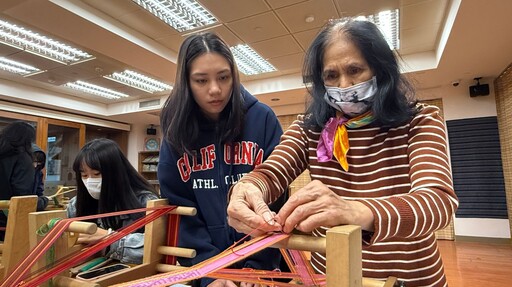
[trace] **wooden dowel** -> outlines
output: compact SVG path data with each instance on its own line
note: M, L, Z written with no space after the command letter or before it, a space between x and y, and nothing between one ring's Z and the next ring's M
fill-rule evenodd
M187 207L179 206L178 207L170 212L171 214L175 214L189 216L195 216L197 212L196 208L191 207Z
M90 234L92 234L96 233L97 229L97 225L96 224L91 222L75 221L70 224L67 230L67 231L72 232Z
M186 268L186 267L175 265L168 264L164 264L158 263L156 266L156 270L161 273L172 272L170 271L180 270Z
M46 197L50 198L48 199L53 199L55 197L60 195L64 195L64 194L76 191L76 189L72 189L62 192L58 193L60 192L58 192L52 195Z
M193 249L176 247L168 246L160 246L156 249L159 254L173 256L189 258L194 258L196 255L196 251Z
M3 243L0 243L0 254L3 253Z
M383 287L391 287L395 286L395 285L397 282L397 278L395 277L390 276L385 282L383 286L382 284Z
M54 286L61 287L101 287L99 284L82 280L80 280L68 277L60 276L56 276L53 280Z
M279 248L283 248L299 250L317 252L321 253L325 253L326 247L326 242L325 238L308 236L304 235L292 235L287 239L272 245L272 247Z
M0 200L0 209L8 209L9 207L10 201L8 200Z

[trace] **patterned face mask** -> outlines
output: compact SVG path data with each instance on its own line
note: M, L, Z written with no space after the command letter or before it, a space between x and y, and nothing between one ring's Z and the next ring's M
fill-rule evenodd
M374 76L369 80L346 88L330 87L326 86L326 93L324 94L324 98L329 105L346 115L352 117L360 115L369 110L371 106L373 97L377 90L377 84L376 77Z

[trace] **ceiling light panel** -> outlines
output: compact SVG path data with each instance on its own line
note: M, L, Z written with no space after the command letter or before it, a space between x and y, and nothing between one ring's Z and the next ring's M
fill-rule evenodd
M131 0L178 31L182 32L210 25L216 23L217 19L205 8L201 4L194 0Z
M31 31L24 28L0 19L0 42L5 44L28 52L63 64L73 64L94 58L93 56L85 52L47 37Z
M77 90L91 94L99 96L110 99L117 99L121 98L128 97L128 95L123 93L118 92L113 90L96 85L81 81L74 81L76 82L71 82L64 85L64 86Z
M24 76L28 76L43 72L45 72L44 71L29 65L24 64L19 62L10 60L4 57L0 57L0 69L11 73L18 74Z
M399 49L399 9L395 9L393 10L388 10L379 12L379 13L367 16L361 16L356 19L367 20L376 24L380 29L389 45L393 49Z
M240 44L230 48L236 61L239 71L246 75L254 75L259 74L276 71L276 69L274 66L264 59L255 51L246 44Z
M155 93L165 91L171 91L171 86L146 76L130 70L126 70L120 73L116 72L112 74L104 76L106 78L110 80L115 81L134 88L150 93Z

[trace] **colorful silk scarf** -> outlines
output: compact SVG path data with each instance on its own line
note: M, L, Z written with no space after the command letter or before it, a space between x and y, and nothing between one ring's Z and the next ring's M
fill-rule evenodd
M342 116L340 117L331 117L325 125L318 142L317 151L317 160L320 162L326 162L331 161L333 154L344 170L349 171L348 163L346 155L347 155L349 148L349 144L348 133L346 127L351 128L357 128L365 126L373 122L374 118L372 111L369 111L361 115L351 119L348 119Z

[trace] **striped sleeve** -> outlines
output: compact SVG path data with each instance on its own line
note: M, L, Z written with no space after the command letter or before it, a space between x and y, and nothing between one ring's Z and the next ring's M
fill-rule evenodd
M374 234L370 244L392 238L415 238L429 234L448 225L458 205L458 201L454 191L449 160L445 128L444 123L436 107L424 107L422 111L410 122L407 151L409 163L409 175L411 186L409 193L383 198L373 198L359 199L371 209L375 217Z
M282 136L280 143L266 160L251 172L243 177L241 181L253 183L261 189L267 203L271 203L277 199L290 184L297 177L307 168L308 157L307 150L308 139L302 127L302 116L299 116L290 126Z

